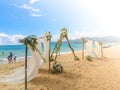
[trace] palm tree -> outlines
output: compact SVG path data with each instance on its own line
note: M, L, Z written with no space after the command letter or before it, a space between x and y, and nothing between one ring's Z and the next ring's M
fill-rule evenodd
M103 47L102 49L103 42L100 42L99 40L99 44L101 47L101 57L103 57Z
M87 41L88 40L83 37L82 38L82 58L84 61L84 48L85 46L84 45Z

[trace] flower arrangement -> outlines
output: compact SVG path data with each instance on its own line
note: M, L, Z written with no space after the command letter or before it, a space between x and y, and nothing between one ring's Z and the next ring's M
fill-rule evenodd
M63 28L61 31L61 34L62 38L66 37L67 35L67 28Z
M27 48L29 46L33 51L37 51L41 57L44 61L45 63L46 61L46 60L42 54L42 52L41 54L37 47L37 43L38 45L37 41L37 37L35 35L31 35L27 37L26 37L22 40L19 41L23 43L24 43L24 44Z
M56 44L55 47L52 52L50 57L52 58L49 60L54 61L56 61L58 52L59 52L62 44L63 39L65 38L67 41L68 45L72 52L74 56L74 60L79 60L79 58L75 55L74 50L72 47L68 38L68 35L67 28L63 28L62 27L61 32L59 39ZM55 59L53 56L54 52L55 54Z
M35 50L37 51L38 50L36 46L38 44L37 41L37 37L35 35L31 35L23 39L23 44L24 42L25 46L29 46L28 45L32 48L32 50L36 51Z
M56 61L53 63L52 72L53 74L58 73L59 73L63 72L63 66L59 63Z
M92 61L92 57L90 56L88 56L86 57L88 61Z
M47 32L45 36L46 36L48 41L50 41L52 37L53 36L49 33L51 32Z

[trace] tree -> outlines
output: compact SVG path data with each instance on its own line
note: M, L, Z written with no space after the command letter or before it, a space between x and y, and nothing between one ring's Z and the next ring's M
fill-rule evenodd
M84 61L84 47L86 46L84 46L87 41L88 40L83 37L82 38L82 58Z

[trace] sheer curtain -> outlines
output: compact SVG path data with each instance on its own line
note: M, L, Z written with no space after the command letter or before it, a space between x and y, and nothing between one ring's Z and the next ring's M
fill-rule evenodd
M32 56L28 62L27 74L27 78L29 82L31 80L35 77L36 77L37 74L39 69L44 62L41 57L37 51L34 51L28 46L30 49ZM4 82L19 83L24 83L25 79L24 81L25 77L25 70L24 66L22 67L21 67L16 70L15 71L15 72L8 74L10 75L6 75L2 76L4 75L1 76L0 74L0 82ZM38 43L37 47L40 52L43 53L43 54L46 59L47 61L49 57L49 51L48 53L49 49L49 42L48 42L46 37L44 37L40 38L42 37L38 38L37 43L38 41ZM44 52L42 52L42 45L41 47L42 42L44 47Z

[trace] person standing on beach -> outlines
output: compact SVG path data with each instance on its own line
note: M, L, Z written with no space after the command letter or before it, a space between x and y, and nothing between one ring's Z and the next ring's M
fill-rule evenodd
M14 58L14 62L16 62L16 55Z
M10 58L10 56L8 56L7 59L8 59L8 63L11 63Z
M12 62L13 54L11 51L9 57L10 58L10 62Z

